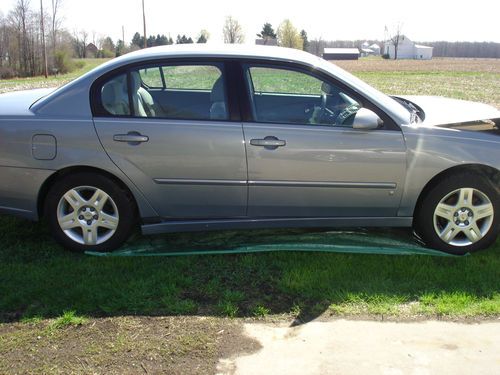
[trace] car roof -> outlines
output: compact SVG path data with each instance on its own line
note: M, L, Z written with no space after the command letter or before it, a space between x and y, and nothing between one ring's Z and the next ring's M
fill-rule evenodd
M309 63L317 61L318 57L297 49L273 46L233 44L178 44L173 45L153 47L135 51L122 56L118 60L122 63L127 60L131 60L164 57L189 56L216 56L233 57L274 58L288 60L294 60Z
M102 71L106 70L110 70L123 65L140 61L151 60L166 58L214 57L227 58L245 58L288 61L293 61L315 66L321 64L322 59L309 53L300 50L282 47L254 45L230 44L183 44L152 47L131 52L109 61L101 65L98 69Z

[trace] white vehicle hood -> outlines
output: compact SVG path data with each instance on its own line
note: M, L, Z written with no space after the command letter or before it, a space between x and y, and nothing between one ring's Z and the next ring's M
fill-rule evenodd
M427 126L434 126L467 123L485 120L496 120L497 123L500 118L500 111L492 106L481 103L441 97L435 96L401 96L397 96L411 101L423 110L425 117L423 124Z

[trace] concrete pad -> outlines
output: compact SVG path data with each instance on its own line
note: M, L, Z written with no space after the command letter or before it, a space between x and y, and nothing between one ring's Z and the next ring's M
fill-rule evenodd
M262 345L262 349L252 354L221 360L218 365L218 373L222 375L230 374L241 375L274 374L298 375L315 374L371 374L395 375L404 374L420 375L435 374L500 374L500 323L460 324L462 323L432 321L409 323L335 320L330 322L312 322L296 327L289 327L282 325L258 324L245 324L244 330L249 337L255 339Z

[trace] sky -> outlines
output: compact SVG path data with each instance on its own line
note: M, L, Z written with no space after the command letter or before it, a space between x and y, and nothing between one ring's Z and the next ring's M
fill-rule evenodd
M195 38L203 28L210 32L209 43L222 43L222 29L225 17L231 15L242 24L246 37L246 43L254 43L255 34L259 32L265 22L270 22L276 30L281 22L288 17L299 30L305 29L310 39L321 38L325 40L383 39L386 25L389 31L400 22L404 34L413 41L487 41L500 42L500 30L498 26L499 0L452 1L446 0L371 0L340 1L336 0L285 1L255 0L246 1L234 0L175 1L159 0L145 0L147 27L147 34L169 34L174 40L179 33ZM142 17L141 0L63 0L63 26L71 32L84 29L90 33L95 32L98 37L111 36L114 40L121 39L123 25L125 29L125 39L128 43L136 31L142 33ZM7 14L14 6L17 0L0 0L0 13ZM39 10L40 0L30 0L32 7ZM48 12L52 0L42 0Z

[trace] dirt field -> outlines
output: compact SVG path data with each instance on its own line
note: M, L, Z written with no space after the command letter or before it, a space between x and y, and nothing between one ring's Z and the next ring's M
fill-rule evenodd
M496 73L500 74L500 59L488 59L456 58L435 58L431 60L386 60L379 58L371 57L369 58L364 58L354 61L334 61L335 64L351 72L394 72L398 71L415 72L473 72Z

